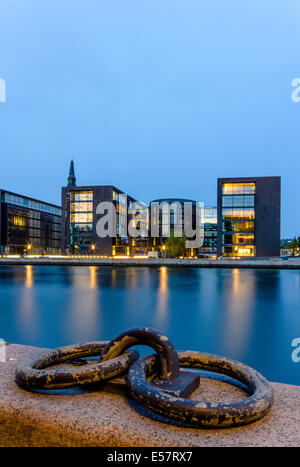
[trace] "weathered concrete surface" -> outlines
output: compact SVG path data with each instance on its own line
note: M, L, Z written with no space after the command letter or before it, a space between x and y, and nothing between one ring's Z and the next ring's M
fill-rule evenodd
M300 446L300 387L274 383L275 402L271 411L264 419L249 426L225 430L200 430L175 426L157 421L158 417L148 418L145 412L134 403L122 396L96 391L69 390L68 394L49 395L26 392L15 385L14 376L17 360L25 358L38 349L16 345L7 345L7 363L0 363L0 446L150 446L281 446ZM223 382L216 382L202 378L200 387L192 397L207 400L221 400L228 401L241 398L241 390Z
M296 257L283 259L281 258L249 259L218 259L214 260L210 259L159 259L127 258L123 259L82 257L58 258L44 257L46 258L0 258L0 265L37 265L86 266L92 265L97 266L146 266L157 267L161 266L180 267L187 267L218 268L234 268L289 269L300 269L300 258Z

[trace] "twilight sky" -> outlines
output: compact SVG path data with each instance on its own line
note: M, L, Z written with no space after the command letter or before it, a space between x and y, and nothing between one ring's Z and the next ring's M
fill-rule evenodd
M216 203L217 177L282 175L282 237L300 235L300 137L300 104L292 101L292 79L300 77L300 0L84 0L0 0L0 77L6 81L6 103L0 103L0 154L1 160L0 187L51 202L60 203L60 188L66 181L70 157L74 157L78 185L113 184L141 201L164 197L182 197L195 199L211 205Z

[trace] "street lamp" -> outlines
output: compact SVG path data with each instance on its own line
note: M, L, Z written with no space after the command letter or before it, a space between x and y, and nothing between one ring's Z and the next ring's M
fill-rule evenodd
M163 252L163 256L165 259L165 254L166 246L164 245L162 246Z

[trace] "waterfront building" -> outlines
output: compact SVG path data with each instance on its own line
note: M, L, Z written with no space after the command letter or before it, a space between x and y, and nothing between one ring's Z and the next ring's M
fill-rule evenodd
M211 207L205 206L203 212L204 214L202 222L204 227L204 239L202 247L199 248L198 252L198 256L213 257L217 256L217 207Z
M25 196L4 190L0 190L0 236L1 254L59 254L61 245L61 208L56 205L48 203Z
M150 216L150 229L153 230L153 223L158 221L157 230L158 235L149 238L149 248L157 251L162 255L164 255L165 245L170 232L170 231L175 230L179 227L188 240L195 240L196 236L195 234L187 235L187 228L198 230L198 236L202 238L200 242L203 242L203 227L201 224L201 208L195 200L176 198L163 198L151 201L149 207L150 214L154 206L160 207L157 216ZM193 248L186 248L186 256L197 256L199 247ZM185 212L185 205L189 205L191 209L190 213ZM200 209L199 214L199 220L197 220L197 207Z
M128 210L136 200L119 189L111 185L107 186L77 186L73 160L71 162L67 186L62 188L62 254L76 254L83 255L88 254L104 256L128 256L144 250L144 246L136 239L133 240L128 234L127 227L131 217L128 213ZM97 229L97 223L104 214L98 212L97 208L99 204L106 202L111 203L115 206L116 218L111 219L115 226L115 236L98 237Z
M280 211L281 177L244 177L242 178L218 178L218 256L229 257L242 257L246 256L253 257L265 257L280 256Z

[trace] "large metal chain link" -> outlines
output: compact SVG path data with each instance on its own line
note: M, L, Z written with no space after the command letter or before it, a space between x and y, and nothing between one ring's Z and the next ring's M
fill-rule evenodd
M16 383L27 390L46 389L60 389L88 385L114 379L128 371L126 381L130 395L142 406L170 420L175 420L194 427L225 428L249 424L264 417L270 409L273 401L272 388L266 379L254 369L237 361L210 354L188 351L178 352L167 337L149 328L140 328L127 331L119 335L111 341L89 343L63 347L47 352L42 352L18 366L16 373ZM180 367L199 369L221 374L242 382L247 388L249 396L241 400L228 403L186 399L200 384L200 376L193 371L180 369ZM78 367L47 368L51 366L92 356L99 356L99 361ZM141 359L136 351L124 351L135 345L148 345L158 353Z
M77 386L83 386L114 378L126 372L134 361L139 358L139 353L132 351L127 352L117 357L105 362L89 364L78 367L73 367L49 369L48 367L76 359L87 357L98 356L103 350L108 343L106 340L102 342L92 342L84 344L71 345L55 349L51 351L40 353L36 355L19 365L16 371L16 382L22 387L28 389L42 389L46 390L71 388Z

